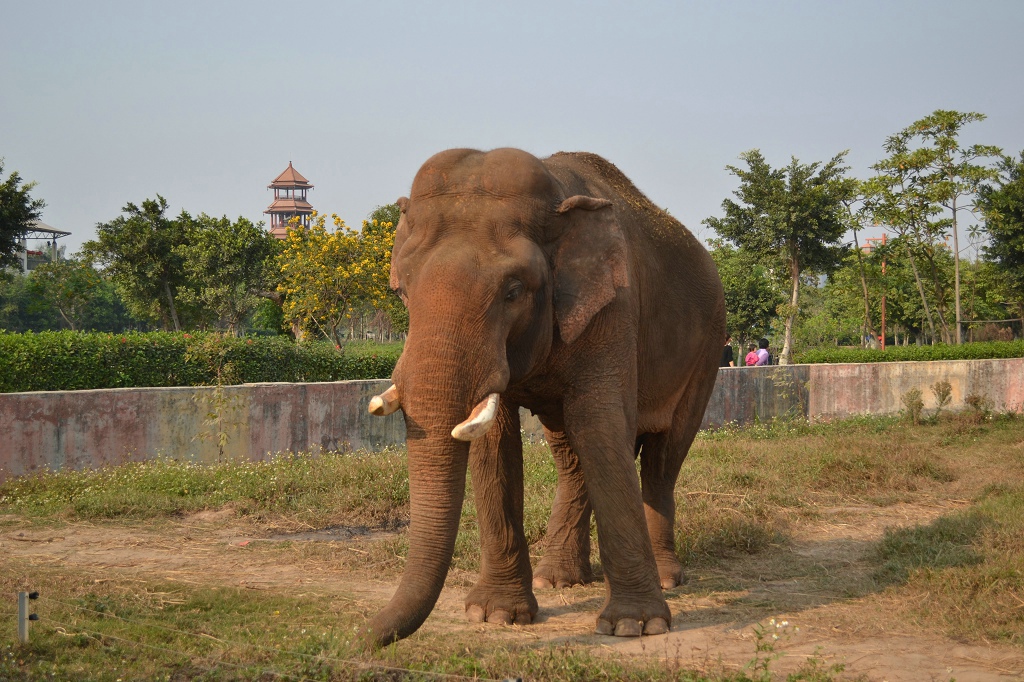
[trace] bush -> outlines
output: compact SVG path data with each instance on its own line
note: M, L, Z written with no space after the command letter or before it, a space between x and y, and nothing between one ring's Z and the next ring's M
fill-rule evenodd
M328 342L295 343L284 337L242 338L224 337L209 333L174 333L158 332L113 334L62 331L21 334L0 333L0 392L138 387L214 385L220 372L228 383L279 382L313 382L390 377L401 351L397 345L384 345L371 349L364 346L352 351L340 351ZM222 374L225 366L230 367L230 374Z
M891 346L885 350L875 349L821 348L810 350L797 354L793 361L800 364L837 363L856 363L951 360L1007 358L1024 357L1024 340L1006 342L1000 341L969 343L958 346L941 344L930 346Z

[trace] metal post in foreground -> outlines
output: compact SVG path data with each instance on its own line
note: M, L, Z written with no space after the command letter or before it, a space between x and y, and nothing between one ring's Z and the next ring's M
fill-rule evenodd
M28 592L18 592L18 637L21 644L27 644L29 640L28 631Z

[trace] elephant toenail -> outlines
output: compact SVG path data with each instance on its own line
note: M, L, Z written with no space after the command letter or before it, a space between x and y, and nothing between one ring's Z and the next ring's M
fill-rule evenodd
M622 637L639 637L642 633L643 625L642 621L630 619L620 619L617 623L615 629L615 636Z
M670 629L668 622L664 619L659 617L656 617L649 620L645 625L642 632L646 635L658 635L667 633Z
M609 636L614 634L614 628L610 622L602 619L598 619L596 627L596 633L602 635L607 635Z
M485 621L485 613L483 607L475 604L467 607L466 614L469 621L473 623L480 623Z
M532 584L534 589L552 589L552 583L545 578L539 577L535 577Z
M514 620L515 625L528 625L532 623L533 619L530 613L526 612L524 613L519 613Z
M559 589L563 589L571 587L572 585L569 581L565 580L559 580L555 586Z
M488 623L508 625L512 624L513 621L509 612L505 610L500 609L494 611L488 615L486 619Z
M673 578L665 578L661 579L661 588L665 590L673 589L679 585L680 583Z

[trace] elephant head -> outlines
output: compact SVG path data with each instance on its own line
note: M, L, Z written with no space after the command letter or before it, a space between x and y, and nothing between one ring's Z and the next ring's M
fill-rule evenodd
M416 175L409 198L399 199L401 215L392 256L391 283L409 310L409 334L390 389L373 400L370 411L381 416L403 408L407 426L411 510L410 547L405 574L391 602L370 622L371 638L377 644L389 643L413 633L426 619L440 594L452 557L464 495L470 441L489 430L504 392L522 381L543 375L551 362L553 350L574 344L600 309L615 299L617 287L628 286L627 247L609 200L572 192L574 182L556 178L543 161L519 150L501 149L485 153L461 149L442 152L429 159Z

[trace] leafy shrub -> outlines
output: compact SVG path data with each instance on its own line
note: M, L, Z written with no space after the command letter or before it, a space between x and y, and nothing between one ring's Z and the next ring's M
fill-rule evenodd
M1000 341L969 343L958 346L940 344L932 346L892 346L883 351L879 349L822 348L809 350L796 355L794 361L799 364L838 363L855 363L983 359L1024 357L1024 340L1006 342Z
M231 380L238 383L273 382L311 382L385 378L390 376L401 351L396 345L340 351L328 342L295 343L283 337L221 337L208 333L189 334L159 332L112 334L62 331L18 334L0 332L0 392L95 389L100 388L214 385L225 364L231 367ZM209 343L216 336L218 343Z
M924 404L922 398L922 393L918 387L907 391L900 399L904 405L908 416L912 423L919 424Z

